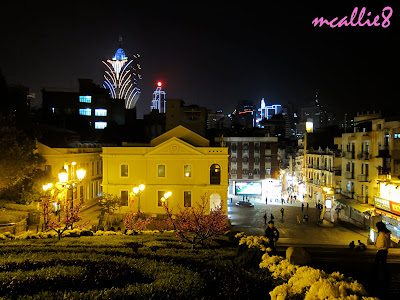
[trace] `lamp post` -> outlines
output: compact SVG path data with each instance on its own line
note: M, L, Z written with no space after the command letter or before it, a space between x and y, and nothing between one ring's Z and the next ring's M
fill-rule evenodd
M133 194L138 196L138 212L140 212L140 198L141 194L145 189L145 185L143 184L138 185L140 186L135 186L133 189Z
M75 173L71 176L74 177L69 180L69 176L64 166L63 166L58 174L59 182L59 183L63 188L67 188L67 190L72 189L71 204L71 209L73 206L73 202L74 198L73 197L74 191L74 187L76 187L76 183L77 184L83 180L86 174L86 170L82 169L77 170L76 173L76 177L78 178L75 178ZM76 165L75 161L74 163L73 161L72 166ZM67 202L68 200L68 191L67 193Z
M161 200L163 204L164 206L166 201L170 196L171 198L172 193L173 192L167 191L169 192L166 192L162 198L161 199Z

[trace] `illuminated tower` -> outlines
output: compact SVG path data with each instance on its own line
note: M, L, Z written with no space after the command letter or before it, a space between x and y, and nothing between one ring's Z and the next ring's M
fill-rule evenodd
M130 109L134 108L140 95L140 90L137 86L137 81L141 79L140 73L141 69L140 64L136 62L140 56L139 54L133 56L133 59L129 60L124 51L120 46L113 58L103 62L108 68L105 72L104 76L105 80L103 86L104 88L109 89L111 98L116 99L125 99L125 108Z
M166 102L165 97L166 99L166 93L161 89L162 85L162 82L158 81L160 82L157 82L157 87L155 91L153 93L153 98L151 108L151 110L156 109L161 113L165 113L166 111Z

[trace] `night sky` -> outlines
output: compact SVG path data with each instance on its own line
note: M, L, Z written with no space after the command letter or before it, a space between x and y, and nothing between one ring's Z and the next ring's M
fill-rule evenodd
M365 109L387 108L393 105L398 109L399 96L394 92L399 83L399 35L394 33L398 28L400 16L394 1L300 1L287 2L279 1L183 1L76 1L24 1L2 4L0 68L8 83L25 85L41 99L40 88L47 87L77 89L77 78L91 78L101 86L105 67L101 61L112 57L117 49L119 35L123 38L122 46L128 56L137 53L141 54L142 79L139 83L142 93L137 105L139 116L149 112L153 91L158 80L162 80L168 98L181 98L188 104L197 104L212 109L222 109L229 114L240 100L247 100L259 105L260 98L265 98L267 104L304 103L312 99L317 89L321 103L340 112ZM385 6L393 7L393 14L390 19L391 24L388 28L363 26L334 28L312 26L312 20L316 17L324 17L330 20L335 17L350 16L354 8L365 6L371 13L370 19L381 13Z

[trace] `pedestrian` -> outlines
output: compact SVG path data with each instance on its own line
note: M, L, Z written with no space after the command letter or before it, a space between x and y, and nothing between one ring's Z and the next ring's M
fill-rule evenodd
M284 200L285 199L281 198L282 206L284 204Z
M308 220L309 218L308 214L306 214L304 215L304 219L306 223L307 224L308 224Z
M303 202L301 206L303 212L304 209L304 204Z
M300 215L297 215L297 224L301 224Z
M306 205L307 210L308 212L309 205L308 201Z
M272 222L274 219L274 217L272 213L271 214L271 218L270 216Z
M391 232L387 229L385 224L381 221L376 223L376 226L378 230L378 235L376 239L375 246L377 250L376 256L375 257L374 272L376 276L378 276L379 270L379 266L381 266L383 270L383 274L385 279L388 279L387 260L388 250L390 243L390 236Z
M282 219L283 219L284 213L284 208L282 207L280 211L282 215Z
M265 200L267 206L268 203L268 198L266 196Z
M273 222L272 220L268 222L268 226L265 231L265 237L269 239L269 245L268 243L269 249L270 247L272 251L271 252L272 255L276 255L276 244L279 238L279 232L274 226L274 220Z
M265 226L267 223L267 217L266 213L264 214Z

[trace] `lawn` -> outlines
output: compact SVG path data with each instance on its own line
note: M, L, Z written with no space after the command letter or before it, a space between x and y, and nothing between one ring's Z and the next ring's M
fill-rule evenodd
M278 282L272 279L268 271L259 268L260 252L241 250L225 237L215 239L203 248L192 250L191 245L179 242L173 233L151 233L131 236L121 235L65 237L59 241L55 238L0 241L0 298L9 299L164 299L268 299L269 293Z

